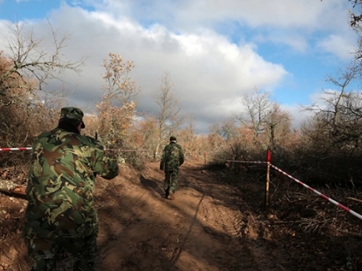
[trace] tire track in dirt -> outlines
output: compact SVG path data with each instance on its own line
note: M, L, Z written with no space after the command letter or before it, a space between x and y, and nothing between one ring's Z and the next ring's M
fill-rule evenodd
M229 263L233 263L228 270L283 270L279 265L273 262L273 258L270 254L270 247L266 247L263 236L258 236L263 234L265 230L261 225L255 222L251 213L249 212L242 214L239 208L241 204L244 206L240 209L249 209L247 205L242 199L240 193L234 190L231 186L225 185L217 181L206 170L193 170L191 173L188 169L185 174L185 178L187 186L195 186L199 187L205 197L201 207L202 213L202 219L208 222L204 229L209 235L215 235L215 232L223 232L229 238L227 247L223 248L227 255L232 251L230 257L225 256L221 251L220 256L224 258L229 258ZM239 262L235 262L235 258L239 258ZM241 260L244 264L239 264Z
M196 186L204 196L204 200L201 209L200 218L203 222L202 229L210 238L215 239L222 245L215 251L214 256L221 266L221 270L256 270L255 265L241 243L241 238L240 225L243 219L243 215L239 211L235 202L234 193L230 188L219 183L210 175L204 170L197 169L190 172L188 169L185 173L185 182L188 187Z
M107 217L103 224L100 218L99 248L99 270L145 270L140 263L137 255L147 254L149 249L147 246L150 236L152 237L153 229L152 216L156 216L150 206L157 208L160 203L154 202L152 199L156 193L143 188L139 183L146 180L141 176L137 179L129 180L121 182L117 182L109 187L110 194L113 194L113 200L109 200L110 205L102 206L99 210L100 217ZM116 200L114 196L115 191L119 196ZM150 265L148 270L153 270Z
M260 250L256 252L259 256L252 255L254 252L242 230L248 218L239 211L240 198L233 189L220 183L211 175L201 169L201 164L187 163L181 167L180 174L179 188L175 195L176 199L172 201L163 198L163 173L158 168L158 163L150 163L141 175L125 180L118 180L108 183L99 195L98 213L100 222L98 270L177 270L182 271L205 270L209 271L232 270L268 271L267 263L260 265L257 261L263 258L264 251Z

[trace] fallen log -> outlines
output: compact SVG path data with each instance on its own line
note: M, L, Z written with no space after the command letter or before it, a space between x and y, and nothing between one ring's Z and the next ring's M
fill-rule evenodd
M355 198L351 197L347 197L347 199L353 200L358 202L362 202L362 200Z
M0 192L10 196L21 198L25 199L26 197L25 190L25 186L17 184L9 180L1 180L0 178Z

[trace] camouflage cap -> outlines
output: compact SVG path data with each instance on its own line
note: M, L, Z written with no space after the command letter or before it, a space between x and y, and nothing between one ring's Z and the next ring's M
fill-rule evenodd
M83 118L84 114L82 110L78 108L74 107L65 107L61 109L60 118L63 119L63 118L72 119L76 120L82 123L82 124L81 128L85 128L85 123L84 125Z

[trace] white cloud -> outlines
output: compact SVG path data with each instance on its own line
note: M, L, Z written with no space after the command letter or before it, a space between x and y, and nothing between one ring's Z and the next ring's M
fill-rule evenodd
M318 45L321 49L325 51L333 54L344 60L350 60L353 58L353 54L356 50L356 40L350 37L346 36L341 36L332 34L327 37L318 43Z
M191 32L196 33L203 32L203 28L218 29L218 32L232 37L236 31L241 32L246 28L258 30L254 36L259 37L263 36L264 41L287 45L295 51L304 53L308 47L308 41L312 39L318 42L321 32L334 32L346 36L353 33L348 24L349 16L346 8L351 4L344 0L330 0L326 1L310 0L276 0L272 1L258 0L251 1L229 0L222 1L216 0L185 0L181 1L163 0L145 1L125 0L121 1L113 0L91 1L97 8L111 14L116 18L122 14L141 22L147 27L156 23L167 25L168 30L176 32ZM258 33L262 28L262 32Z
M264 35L260 34L254 36L253 41L259 43L271 43L283 45L286 45L294 50L294 51L302 53L306 52L308 48L308 42L305 36L301 34L293 33L287 33L283 31L272 31L269 33Z
M283 104L282 106L281 104L281 109L289 113L292 119L292 128L296 129L300 128L301 124L303 124L303 122L313 116L313 112L305 109L306 108L301 105L296 104L290 105Z
M63 54L74 61L84 56L88 57L81 78L73 73L65 73L63 79L71 83L67 87L75 91L73 99L88 105L100 96L103 70L101 64L110 52L118 53L126 60L134 61L136 66L130 75L142 89L139 99L139 110L155 111L157 106L153 101L152 95L159 89L160 81L165 72L169 73L174 86L173 90L184 111L194 116L197 122L196 129L205 129L210 123L219 121L229 117L232 112L239 111L241 96L255 88L271 91L281 85L288 73L282 65L270 62L258 53L258 44L284 44L298 53L307 54L310 48L321 51L326 51L343 59L347 58L354 42L348 24L348 16L345 7L347 1L343 0L276 0L272 1L258 0L226 0L222 1L210 0L185 0L181 1L167 0L148 1L144 0L87 0L85 1L69 1L73 7L63 3L61 7L52 11L48 16L52 24L57 31L71 34ZM45 28L46 20L31 22L37 32L42 32ZM93 11L83 10L82 5L91 6ZM5 35L0 21L0 38ZM222 27L236 24L235 30ZM232 38L237 30L239 35L236 41ZM45 39L49 39L48 33L43 32Z
M327 26L331 28L346 19L346 14L340 13L341 6L349 4L342 0L330 0L326 1L306 0L276 0L272 1L258 0L241 1L239 0L226 0L222 1L216 0L199 0L169 1L165 0L145 1L125 0L121 1L115 0L105 0L103 1L89 1L96 5L98 9L117 14L122 13L140 19L161 21L174 26L182 27L189 26L191 30L196 25L210 24L216 21L231 20L246 23L253 27L260 27L260 26L289 28L302 27L314 28Z
M56 28L65 26L72 25L72 35L68 43L66 55L75 59L87 54L88 58L81 78L76 78L74 74L69 74L68 82L76 82L78 86L74 97L83 97L83 103L86 97L95 97L100 90L103 83L101 77L102 69L100 65L110 51L121 54L125 60L133 60L136 66L131 75L138 85L142 87L139 99L139 110L153 111L157 108L152 96L159 89L160 81L165 72L169 73L174 86L173 90L183 109L197 118L204 118L217 121L229 116L231 111L236 107L243 94L257 87L261 89L276 87L287 73L282 66L266 61L255 52L253 44L245 44L238 46L210 30L205 30L199 34L176 34L159 25L146 29L140 25L126 18L116 18L105 13L89 12L80 9L64 6L59 10L53 13L50 19Z
M340 93L340 92L334 89L330 89L324 89L323 91L319 91L312 94L310 97L312 104L322 109L325 109L331 105L326 101L332 100L331 99L334 97Z

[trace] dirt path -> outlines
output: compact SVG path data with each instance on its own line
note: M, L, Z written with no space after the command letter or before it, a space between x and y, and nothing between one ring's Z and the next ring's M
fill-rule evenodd
M240 230L248 226L247 218L240 213L238 205L242 203L236 192L229 187L221 184L205 171L201 169L203 164L186 163L182 167L180 173L180 187L176 194L176 199L172 201L163 198L162 180L164 175L158 168L158 163L150 163L145 171L136 179L121 182L117 181L108 183L106 189L107 193L102 193L102 198L97 199L99 203L100 231L99 237L100 259L97 270L206 270L210 271L227 270L278 270L273 262L264 261L269 258L265 250L248 245L242 241L246 238Z
M100 231L98 241L99 255L96 270L153 271L234 271L327 271L357 271L362 270L362 253L360 220L320 198L303 190L302 186L292 186L289 182L282 186L274 187L272 205L267 216L264 210L263 201L263 190L264 180L258 179L256 175L245 174L233 175L226 167L210 171L204 170L202 161L188 161L180 168L180 186L174 202L163 198L163 173L158 168L158 162L148 164L142 173L121 165L121 174L111 182L99 178L96 187L96 203L99 215ZM24 221L25 200L0 194L0 271L22 271L29 270L29 261L23 241L20 236ZM68 271L69 261L63 259L56 271ZM314 211L311 216L305 217L305 210ZM358 211L360 207L358 202L351 208ZM340 194L336 194L336 198L342 198ZM362 197L354 194L358 199Z
M202 162L190 161L181 166L179 188L173 201L163 198L163 172L159 170L159 162L149 163L142 173L121 165L121 175L110 181L99 179L96 188L96 203L99 215L100 231L98 241L99 255L97 265L97 270L117 271L121 270L128 271L145 270L217 271L221 270L268 271L283 270L273 259L267 246L258 235L259 230L255 228L255 224L246 204L242 199L240 192L216 179L207 171L202 169ZM23 241L20 237L23 221L23 214L26 201L22 199L16 199L0 194L0 270L17 271L29 270L29 261ZM70 260L64 259L56 271L72 270Z

